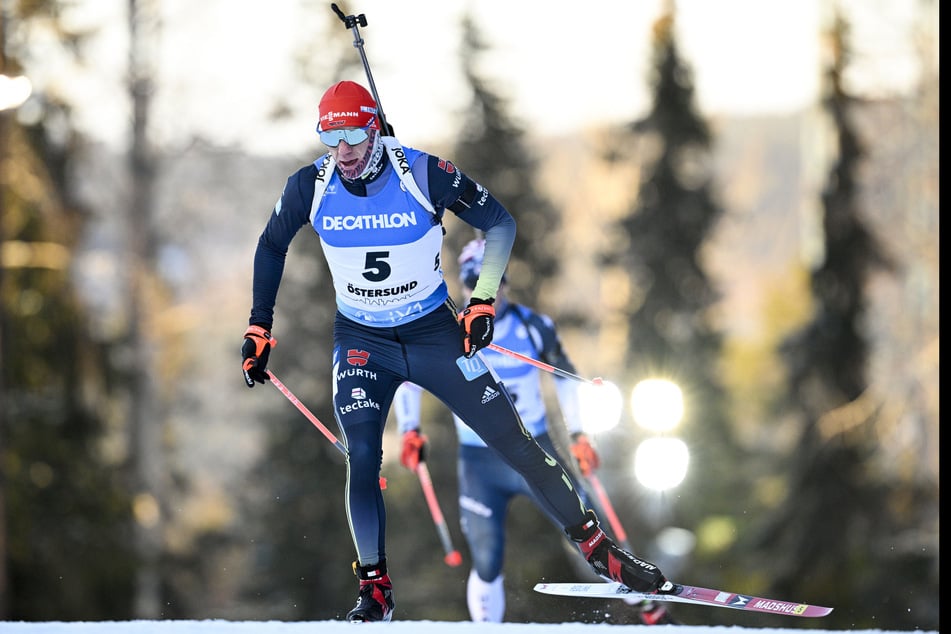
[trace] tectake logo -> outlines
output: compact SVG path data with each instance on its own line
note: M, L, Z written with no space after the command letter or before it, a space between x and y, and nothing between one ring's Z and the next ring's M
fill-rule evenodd
M484 206L487 200L489 194L488 190L484 189L481 185L477 184L477 191L481 191L481 195L479 199L477 204L480 206Z
M351 390L351 398L357 400L361 400L367 398L366 391L362 388L358 387Z
M350 365L359 366L365 366L368 362L370 353L366 351L355 349L349 349L347 352L347 361Z
M378 411L382 410L380 404L370 399L362 399L356 400L352 403L342 406L338 408L341 415L346 415L364 409L373 409Z

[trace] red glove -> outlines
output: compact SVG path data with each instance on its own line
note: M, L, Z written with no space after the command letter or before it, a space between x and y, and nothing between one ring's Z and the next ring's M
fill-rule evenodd
M402 449L400 459L402 465L412 471L416 471L419 463L425 461L425 452L428 441L428 437L419 433L418 430L411 430L403 433Z
M572 440L571 451L577 462L583 476L587 477L592 474L594 470L600 466L600 461L597 453L587 437L583 432L572 433Z
M473 357L478 350L485 348L493 341L495 311L492 305L494 299L485 300L472 298L460 317L464 329L463 338L464 355L468 358Z

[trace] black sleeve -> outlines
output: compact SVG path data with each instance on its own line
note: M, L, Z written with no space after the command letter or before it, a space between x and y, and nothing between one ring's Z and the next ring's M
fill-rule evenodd
M304 225L309 224L310 208L313 199L315 170L314 166L310 165L301 169L288 179L281 195L272 211L267 224L259 238L254 257L252 293L252 307L249 323L265 325L270 329L273 323L273 311L282 277L288 248L293 238Z
M430 199L438 211L445 209L452 211L461 219L476 228L485 231L494 226L511 222L512 217L502 204L494 198L489 191L467 176L450 161L429 154L427 168L427 177Z

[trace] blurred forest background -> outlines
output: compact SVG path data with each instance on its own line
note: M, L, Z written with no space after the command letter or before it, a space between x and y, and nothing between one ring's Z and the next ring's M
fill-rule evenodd
M538 136L516 114L484 59L491 52L476 9L465 14L458 49L444 63L458 66L471 92L470 104L440 146L419 148L451 159L512 209L520 228L510 271L512 298L554 316L581 375L610 378L626 391L644 376L667 375L684 387L687 414L677 433L691 449L690 472L680 487L658 496L634 479L630 460L644 435L628 420L597 438L603 460L600 475L635 549L683 582L835 606L832 616L803 626L830 629L938 629L939 539L939 145L938 2L917 1L920 80L910 93L872 98L851 92L848 77L858 43L843 5L826 2L820 98L811 108L783 117L718 118L697 108L693 65L677 38L677 4L666 2L649 29L653 48L647 76L633 76L618 59L617 81L644 83L651 96L646 112L632 111L629 122ZM356 597L352 547L343 508L344 458L274 387L244 388L238 354L250 304L251 260L256 240L288 174L317 155L260 156L201 137L171 147L154 142L153 99L188 68L162 68L155 54L162 36L160 0L127 0L120 93L97 95L103 104L124 103L123 152L86 138L75 124L75 107L52 82L26 91L24 79L65 57L80 65L98 30L71 28L71 0L2 0L0 34L0 160L0 620L253 619L315 620L341 618ZM400 619L464 620L468 556L457 524L454 437L449 413L426 401L430 471L464 565L448 568L417 479L399 465L395 425L389 425L383 474L388 480L388 554ZM302 235L293 244L277 308L271 368L333 432L330 362L332 287L315 238ZM535 581L577 579L577 568L559 533L528 503L515 502L507 551L508 621L631 623L622 603L554 601L530 591ZM322 42L320 58L302 53L294 84L271 112L315 107L323 87L342 78L366 81L350 32L321 3L310 3L320 19L296 26ZM776 617L678 606L675 613L683 623L766 626ZM457 298L455 252L473 233L449 218L444 271ZM688 552L664 548L671 527L693 536ZM339 1L346 14L365 12L374 30L373 8ZM420 76L419 97L438 87ZM400 136L400 113L385 111Z

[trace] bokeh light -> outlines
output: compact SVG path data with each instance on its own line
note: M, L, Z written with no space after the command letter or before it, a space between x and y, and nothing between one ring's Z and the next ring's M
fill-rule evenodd
M640 483L647 488L656 491L664 491L678 486L685 478L689 463L689 451L686 445L682 440L675 438L650 438L641 442L635 452L634 465L635 476Z
M10 76L0 74L0 111L6 110L18 107L24 103L30 96L32 92L32 82L25 76L8 77Z
M683 417L684 407L682 392L678 385L666 379L646 379L639 382L632 390L631 399L632 414L636 423L644 428L654 432L668 431L674 428Z
M583 430L587 433L592 434L607 431L617 426L620 420L623 404L623 398L620 390L617 385L609 381L602 381L598 383L584 383L579 386L579 398L580 414Z

